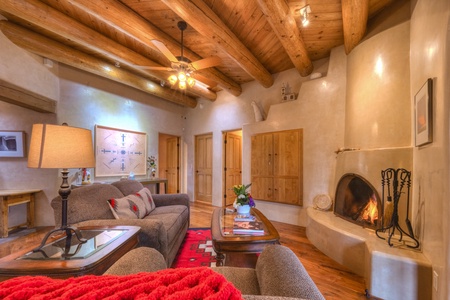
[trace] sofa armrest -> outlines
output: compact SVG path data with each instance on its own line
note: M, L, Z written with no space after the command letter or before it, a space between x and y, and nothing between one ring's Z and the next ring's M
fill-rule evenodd
M168 247L167 233L162 221L155 219L105 219L101 220L91 220L80 222L73 225L78 227L87 226L137 226L141 228L140 232L138 234L139 243L138 246L141 246L154 248L160 252L164 257L167 260L169 250Z
M189 196L186 194L152 194L152 197L155 203L156 207L162 206L175 205L185 205L190 208L190 203Z
M130 251L123 256L110 267L104 274L115 275L125 275L134 274L142 272L153 272L165 269L167 268L165 260L161 253L156 250L152 248L144 247L140 247Z
M287 247L279 245L270 245L265 247L258 259L255 269L260 289L261 295L292 297L319 300L325 299L295 254Z

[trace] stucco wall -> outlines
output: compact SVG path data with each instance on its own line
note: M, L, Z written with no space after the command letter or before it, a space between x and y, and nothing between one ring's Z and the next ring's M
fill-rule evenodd
M410 25L408 21L388 29L359 44L348 56L347 91L345 137L345 146L350 148L371 149L410 146L411 134L409 80L409 29Z
M431 260L434 270L438 275L438 291L433 290L433 299L450 299L450 261L449 256L450 238L450 227L449 223L450 209L448 197L449 193L449 115L450 83L449 69L450 61L450 33L449 29L450 11L450 2L446 0L418 0L413 3L412 9L410 44L411 49L410 62L411 69L410 77L411 102L413 106L414 96L429 77L434 79L433 116L433 143L419 148L414 148L414 168L413 172L414 196L420 203L420 208L424 214L425 226L423 248L425 255Z
M320 61L315 63L315 72L320 72L327 75L319 79L302 78L294 68L290 70L274 75L275 82L273 86L267 89L254 82L243 85L243 94L236 98L224 92L218 94L218 99L214 102L204 101L196 108L189 111L185 135L190 151L188 158L188 184L190 196L194 196L194 136L200 134L208 132L213 132L213 204L221 207L223 198L222 183L222 132L237 129L243 129L243 183L250 183L251 155L250 136L255 133L298 128L304 128L304 147L303 170L304 178L303 207L259 201L257 201L257 207L272 220L280 221L300 225L306 225L306 207L312 204L313 197L320 193L332 193L334 187L330 186L330 182L334 175L335 159L335 150L343 145L343 128L345 93L345 72L346 60L344 51L342 47L333 50L332 55L329 61ZM281 88L284 83L288 83L291 88L298 96L297 100L281 103ZM258 103L264 110L268 118L264 121L256 123L254 113L251 104L252 100Z
M91 74L79 71L64 65L56 65L57 73L51 76L58 76L57 93L60 97L57 107L57 114L50 114L40 113L0 101L0 128L11 130L22 130L27 133L26 144L29 145L32 124L39 123L61 124L65 122L72 126L81 127L92 130L93 138L95 125L99 125L135 131L146 132L148 140L148 154L157 156L158 150L158 132L179 136L183 135L185 108L159 99L145 93ZM27 169L27 157L23 158L0 158L0 189L18 189L35 188L44 190L36 196L36 226L54 225L53 211L49 204L51 200L57 195L61 180L59 170ZM25 213L25 206L15 206L10 209L11 217L10 226L21 223ZM32 82L35 76L34 69L37 73L47 70L33 64L29 64L27 69L32 79L23 74L19 77L18 82ZM0 46L0 61L6 61L11 52L18 56L23 56L25 61L29 54L16 47L15 51L9 51L3 52L4 48ZM94 181L111 181L119 178L100 177ZM48 86L49 90L54 88L54 82L50 80ZM70 170L70 176L74 174L78 170ZM20 57L10 61L21 60ZM54 70L45 71L52 74ZM44 90L46 85L41 83Z
M18 47L5 37L1 31L0 34L0 58L0 79L14 84L25 89L36 93L56 101L59 101L59 79L57 75L58 69L58 65L55 63L53 68L49 68L44 65L43 58L26 51ZM0 20L3 18L0 14Z

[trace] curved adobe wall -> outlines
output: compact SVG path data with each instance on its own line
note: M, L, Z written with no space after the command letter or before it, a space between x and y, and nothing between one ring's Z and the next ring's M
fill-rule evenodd
M347 87L346 110L345 147L365 149L387 148L409 146L411 142L411 114L409 84L409 34L410 22L408 21L384 31L370 38L359 45L347 56Z

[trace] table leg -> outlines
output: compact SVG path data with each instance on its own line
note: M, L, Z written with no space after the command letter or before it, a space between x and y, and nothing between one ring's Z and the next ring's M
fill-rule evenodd
M1 223L1 230L0 234L2 238L8 237L8 210L7 199L3 198L5 197L0 197L0 214L2 218Z
M224 261L225 255L223 253L219 252L217 252L216 255L216 266L222 266L224 265Z
M30 200L27 204L27 228L33 228L34 226L35 221L34 219L35 213L34 215L35 205L35 196L34 194L30 194Z

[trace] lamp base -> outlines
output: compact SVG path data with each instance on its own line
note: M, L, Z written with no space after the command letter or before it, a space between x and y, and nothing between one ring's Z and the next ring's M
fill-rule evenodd
M71 227L67 226L63 227L52 230L46 234L41 243L38 247L32 250L34 252L42 252L42 248L46 245L48 239L53 233L61 231L65 231L66 235L66 240L64 252L61 257L70 257L77 253L79 249L79 246L77 249L74 254L70 254L70 252L72 236L75 235L78 240L79 240L81 244L85 243L88 239L83 238L80 231L75 227Z
M38 248L33 249L33 252L43 252L42 249L46 244L49 237L54 233L60 231L65 231L66 235L66 239L64 252L61 257L70 257L79 251L80 245L88 241L84 238L83 238L80 231L75 227L71 227L67 225L67 217L68 205L67 207L68 197L71 192L70 186L68 183L68 169L64 168L61 172L62 176L62 183L59 190L59 194L61 198L62 216L61 227L56 229L52 230L46 234ZM76 251L70 255L71 241L73 234L74 233L76 237L80 242L79 246Z

